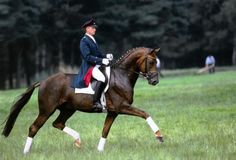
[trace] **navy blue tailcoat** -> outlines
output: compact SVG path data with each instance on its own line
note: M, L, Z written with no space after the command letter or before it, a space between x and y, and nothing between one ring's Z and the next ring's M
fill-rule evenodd
M82 63L78 74L74 79L72 86L74 88L81 88L88 87L85 85L84 78L90 67L97 65L101 65L102 63L102 59L107 57L106 56L106 55L99 51L98 45L88 36L86 35L81 39L80 44L80 48L82 59Z

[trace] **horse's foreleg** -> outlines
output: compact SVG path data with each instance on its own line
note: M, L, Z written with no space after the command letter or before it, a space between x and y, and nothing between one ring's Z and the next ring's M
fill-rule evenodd
M130 106L126 107L123 107L120 112L121 114L125 114L130 115L137 116L145 119L148 124L152 130L155 134L156 138L160 141L158 142L163 142L163 138L162 136L159 128L148 113L146 113L146 112L134 107Z
M65 125L66 121L74 114L75 110L63 109L61 109L60 112L59 116L57 118L53 123L53 126L56 128L61 130L69 135L75 139L75 142L74 143L76 147L80 147L81 141L80 136L78 132L66 126Z
M102 137L101 137L97 148L99 152L100 151L103 151L104 149L105 144L106 140L107 137L111 127L114 121L117 116L117 113L112 112L108 112L108 113L105 120L103 129L102 133Z

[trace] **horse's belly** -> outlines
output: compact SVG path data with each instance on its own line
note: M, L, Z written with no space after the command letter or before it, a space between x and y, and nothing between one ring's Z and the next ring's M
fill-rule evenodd
M84 94L75 94L72 99L72 105L78 110L90 110L92 108L93 96L94 95Z

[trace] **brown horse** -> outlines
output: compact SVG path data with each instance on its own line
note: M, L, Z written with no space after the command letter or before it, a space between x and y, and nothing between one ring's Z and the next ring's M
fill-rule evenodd
M53 126L63 131L71 136L75 139L75 145L79 147L81 142L79 133L65 125L66 121L74 114L76 110L87 112L95 112L92 107L92 100L93 96L88 94L75 94L74 89L70 87L73 76L61 73L58 73L41 82L37 82L26 90L21 96L17 102L12 106L11 111L8 117L2 134L7 137L10 133L13 127L17 117L23 107L29 100L35 88L39 87L38 95L39 111L39 115L30 127L24 150L25 154L29 152L31 147L34 136L36 135L38 131L52 114L54 113L56 109L60 110L60 113L56 120L53 122ZM136 48L129 51L124 55L112 66L110 78L110 85L108 91L105 93L107 114L104 125L101 137L97 148L99 151L103 151L106 139L110 130L111 126L118 114L123 114L136 116L144 118L153 131L160 142L164 142L159 129L148 113L132 106L134 90L135 84L140 74L144 76L148 80L148 84L155 85L159 82L158 77L158 73L156 65L156 54L160 49L140 48Z

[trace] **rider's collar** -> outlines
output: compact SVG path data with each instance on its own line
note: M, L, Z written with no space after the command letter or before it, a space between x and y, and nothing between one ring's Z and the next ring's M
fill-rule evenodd
M95 38L87 33L84 34L87 35L89 37L96 43L96 42Z

